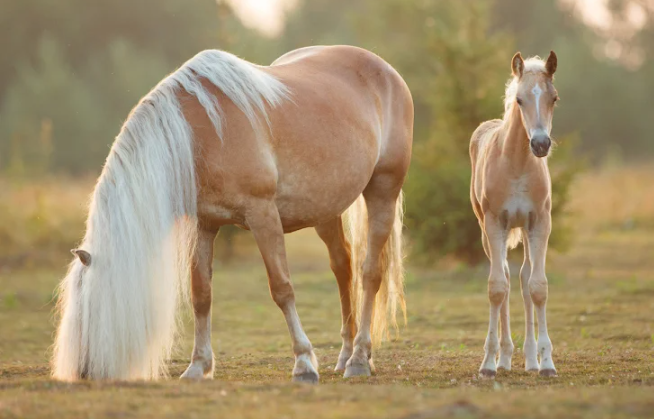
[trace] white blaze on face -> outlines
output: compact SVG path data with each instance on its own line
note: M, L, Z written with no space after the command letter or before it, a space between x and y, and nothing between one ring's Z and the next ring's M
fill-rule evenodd
M535 97L536 113L540 121L540 114L539 109L540 101L540 97L542 93L543 92L538 83L536 83L533 88L532 91Z
M540 108L539 110L540 104L540 97L543 92L539 84L540 83L535 83L535 84L531 91L534 95L535 99L536 115L537 126L542 126L541 121ZM531 128L530 131L530 135L532 138L537 131L543 131L543 128Z

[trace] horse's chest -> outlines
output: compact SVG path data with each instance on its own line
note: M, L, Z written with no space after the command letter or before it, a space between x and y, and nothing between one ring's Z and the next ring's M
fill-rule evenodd
M529 213L533 211L533 201L529 193L527 176L524 176L510 181L502 212L505 214L507 223L509 228L520 227L524 226L529 216Z

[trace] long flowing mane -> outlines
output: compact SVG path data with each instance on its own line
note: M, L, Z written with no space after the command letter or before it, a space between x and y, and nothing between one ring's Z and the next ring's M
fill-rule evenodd
M92 255L92 263L86 267L76 258L61 284L58 310L62 317L54 348L53 373L56 378L70 380L86 376L93 378L152 379L166 373L165 360L169 358L175 336L177 311L169 308L178 306L180 292L186 294L192 253L196 240L197 195L194 160L193 129L185 119L178 94L183 90L193 95L208 115L218 135L222 138L222 112L217 97L204 86L207 81L217 87L245 114L254 127L268 121L266 109L279 104L289 96L285 85L256 66L223 51L209 50L198 54L162 81L138 103L123 126L113 145L92 197L82 248Z

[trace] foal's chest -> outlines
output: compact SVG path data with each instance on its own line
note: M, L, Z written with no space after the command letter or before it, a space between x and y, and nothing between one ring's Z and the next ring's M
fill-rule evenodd
M529 178L526 174L517 178L509 181L507 187L507 192L505 200L502 206L502 213L506 220L509 228L524 227L528 219L529 215L534 209L533 200L529 192Z

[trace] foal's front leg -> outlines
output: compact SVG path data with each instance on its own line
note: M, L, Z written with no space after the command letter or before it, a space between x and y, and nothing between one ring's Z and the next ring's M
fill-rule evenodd
M537 345L535 337L534 320L534 308L532 298L529 291L529 280L531 276L531 265L529 252L528 229L523 229L524 262L520 271L520 282L525 314L525 336L523 348L525 359L525 371L538 371L539 367L537 356Z
M198 242L194 253L191 277L192 299L195 317L195 338L191 364L180 378L189 379L213 378L214 364L214 359L211 344L211 315L212 293L212 273L213 245L217 232L213 231L200 230L198 234Z
M262 199L251 208L246 218L249 227L253 234L265 264L268 276L270 291L273 299L283 313L291 336L295 358L295 365L293 371L293 381L317 383L319 378L317 361L310 342L303 329L296 309L294 292L290 277L286 256L283 229L277 207L273 201Z
M552 344L548 335L546 317L546 306L548 295L548 284L545 272L546 255L549 237L551 229L551 216L548 212L538 216L535 225L531 228L527 236L530 260L532 266L532 270L528 285L531 298L535 306L538 323L538 330L537 351L540 358L539 374L542 376L556 376L556 371L552 357Z
M487 235L490 254L490 260L491 264L488 282L488 293L490 304L489 326L488 333L484 347L485 351L485 356L479 371L481 376L491 378L495 376L497 368L496 363L496 358L500 348L498 336L498 322L501 308L509 290L509 284L505 273L506 247L507 232L498 219L492 213L486 213L484 219L484 229Z

